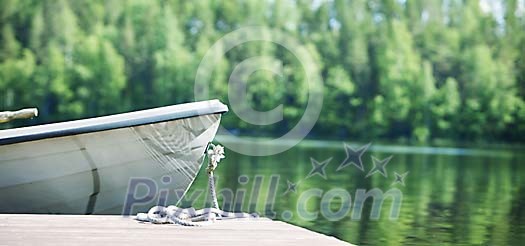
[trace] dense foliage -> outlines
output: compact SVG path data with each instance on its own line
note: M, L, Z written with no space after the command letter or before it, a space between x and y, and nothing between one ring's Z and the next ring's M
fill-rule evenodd
M23 107L38 106L41 112L38 122L48 122L93 116L192 101L195 74L202 57L214 42L227 33L246 25L262 25L280 30L300 40L315 58L325 84L324 103L320 118L312 133L314 137L335 137L356 139L385 138L403 138L419 140L438 139L525 141L525 11L521 0L494 1L456 0L415 1L379 0L290 1L278 0L265 1L205 0L200 1L98 0L52 0L36 1L0 0L0 109L11 110ZM262 42L245 44L231 51L216 64L210 93L228 103L227 84L232 70L238 63L251 56L272 56L283 63L283 76L274 76L270 73L258 72L249 78L248 97L253 108L265 111L284 103L284 121L273 126L256 128L239 120L232 114L225 117L224 125L249 134L281 134L296 124L301 116L308 96L304 84L303 69L291 53L280 47ZM487 8L487 2L501 8Z

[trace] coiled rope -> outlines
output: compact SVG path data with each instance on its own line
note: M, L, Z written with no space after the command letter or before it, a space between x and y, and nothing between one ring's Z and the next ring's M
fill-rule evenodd
M217 199L215 185L214 172L218 165L221 159L225 158L224 153L224 147L220 145L215 145L210 143L207 150L208 164L207 168L208 180L208 187L210 194L212 204L212 208L207 208L196 210L193 208L182 208L172 205L167 207L161 206L154 206L146 213L137 213L136 220L144 222L150 222L156 224L176 224L186 226L199 226L212 223L216 220L232 219L237 218L257 218L258 214L237 213L220 210Z

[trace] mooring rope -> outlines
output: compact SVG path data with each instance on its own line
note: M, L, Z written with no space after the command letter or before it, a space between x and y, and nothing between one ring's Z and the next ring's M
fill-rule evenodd
M221 159L225 158L224 151L224 147L220 145L215 145L211 143L210 144L207 152L208 158L208 165L207 169L208 177L208 186L210 194L212 201L212 207L218 209L219 209L218 203L215 186L214 172L217 167L217 166Z
M211 223L217 220L240 218L255 218L259 215L239 212L237 213L224 211L219 208L215 187L214 172L221 159L225 158L224 153L224 147L220 145L215 145L210 143L207 150L208 162L207 170L208 178L208 186L212 202L212 207L196 210L193 208L182 208L172 205L167 207L161 206L154 206L146 213L137 213L136 220L158 224L176 224L186 226L199 226Z

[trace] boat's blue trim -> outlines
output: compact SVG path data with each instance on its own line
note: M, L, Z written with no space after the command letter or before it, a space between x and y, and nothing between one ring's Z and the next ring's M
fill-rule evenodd
M217 100L204 101L175 105L126 113L72 121L19 128L4 130L0 130L0 145L4 145L50 138L81 134L135 126L174 120L210 114L223 113L228 112L228 107Z

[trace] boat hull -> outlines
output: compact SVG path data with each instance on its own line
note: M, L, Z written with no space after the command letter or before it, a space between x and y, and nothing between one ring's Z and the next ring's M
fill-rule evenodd
M194 180L202 164L207 146L213 139L218 129L222 112L218 112L170 120L82 133L0 145L0 213L49 213L72 214L126 214L146 211L150 207L159 203L176 204ZM161 190L170 190L170 195L162 194ZM142 202L134 204L128 203L139 200ZM142 184L133 186L138 182Z

